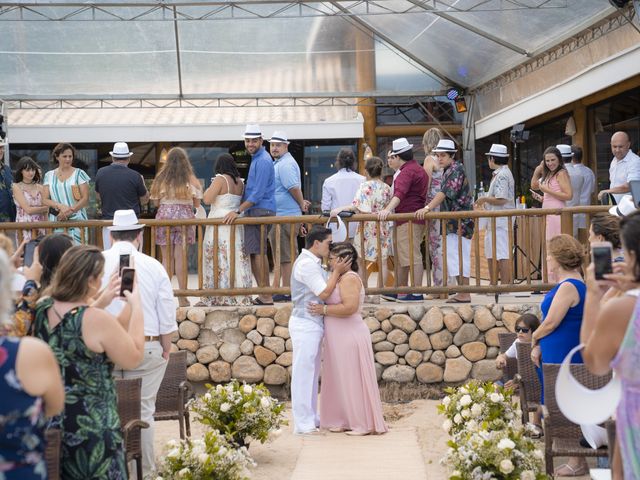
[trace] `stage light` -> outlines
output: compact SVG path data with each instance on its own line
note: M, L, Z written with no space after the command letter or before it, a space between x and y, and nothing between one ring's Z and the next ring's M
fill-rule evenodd
M467 107L466 102L464 97L460 96L455 100L455 106L457 113L462 113L467 112Z
M446 95L449 100L454 101L459 97L462 95L462 91L455 87L453 87L448 90Z

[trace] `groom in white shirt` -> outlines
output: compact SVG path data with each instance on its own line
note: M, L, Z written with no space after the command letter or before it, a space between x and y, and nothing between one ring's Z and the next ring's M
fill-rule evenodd
M289 330L293 346L293 358L291 387L294 434L312 434L318 432L319 420L317 405L321 352L321 344L324 332L323 317L311 314L307 309L308 303L322 303L334 290L341 275L350 269L350 262L341 259L335 265L330 275L322 268L321 260L328 256L332 239L331 230L324 227L314 227L306 238L306 245L294 263L291 278L291 288L293 309L289 322Z

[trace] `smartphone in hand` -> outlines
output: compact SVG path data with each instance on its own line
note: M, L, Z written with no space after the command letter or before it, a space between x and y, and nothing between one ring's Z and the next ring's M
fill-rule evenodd
M119 259L119 266L118 271L120 276L121 275L124 268L126 268L130 267L130 254L120 254Z
M122 269L121 273L121 277L120 296L123 297L125 296L124 293L126 291L132 292L134 283L135 275L135 269L127 267Z
M26 266L31 266L33 262L35 249L39 243L41 239L35 239L30 241L26 244L24 248L24 252L23 265Z
M596 280L600 280L604 279L604 275L607 274L613 273L612 266L613 255L612 254L612 244L609 242L593 242L591 245L591 255L595 270L595 276Z

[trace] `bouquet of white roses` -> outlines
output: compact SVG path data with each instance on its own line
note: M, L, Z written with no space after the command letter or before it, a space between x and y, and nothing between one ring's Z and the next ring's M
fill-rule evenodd
M438 407L438 411L446 417L443 427L445 431L454 436L463 431L469 426L473 429L479 426L486 430L498 430L512 426L521 413L518 404L512 399L513 391L489 382L482 383L472 379L466 384L457 388L445 388L446 395Z
M207 431L203 439L170 440L166 445L166 452L158 468L156 480L172 480L176 479L193 480L246 480L245 472L248 466L255 465L251 459L246 448L238 448L229 442L225 436L216 431Z
M209 391L191 402L191 407L200 422L224 434L237 445L244 446L248 436L263 443L268 439L269 435L279 430L280 426L285 423L282 413L284 405L277 400L272 398L267 388L263 384L254 386L243 384L234 379L225 386L219 385L215 386L207 385Z
M479 428L465 430L448 442L450 448L441 462L453 469L449 480L485 480L489 479L510 480L541 480L549 478L544 472L544 453L536 447L534 441L524 435L521 427L513 428L509 427L504 429L491 431Z

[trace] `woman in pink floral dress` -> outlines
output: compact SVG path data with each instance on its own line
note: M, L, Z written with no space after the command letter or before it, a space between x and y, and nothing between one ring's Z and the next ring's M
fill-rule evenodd
M16 167L16 172L15 181L12 186L14 199L16 206L16 222L23 222L27 223L45 221L48 207L43 205L42 200L42 193L41 174L40 169L36 162L30 157L25 156L20 159ZM24 240L29 241L32 237L32 231L23 229L22 234ZM23 240L19 238L20 232L16 232L18 244ZM39 235L45 235L45 230L39 230Z
M370 157L365 164L365 170L367 174L367 180L361 184L355 195L354 199L351 205L337 208L331 211L331 217L336 216L342 211L353 211L357 213L376 214L387 206L393 196L391 188L382 181L381 175L384 164L380 157ZM362 261L377 262L379 254L382 258L382 273L383 285L385 284L388 271L387 266L387 261L391 248L391 222L380 222L380 253L378 249L378 235L377 222L365 222L360 224L353 241L360 262L360 267L363 277L365 268ZM363 229L364 231L364 254L361 252Z

